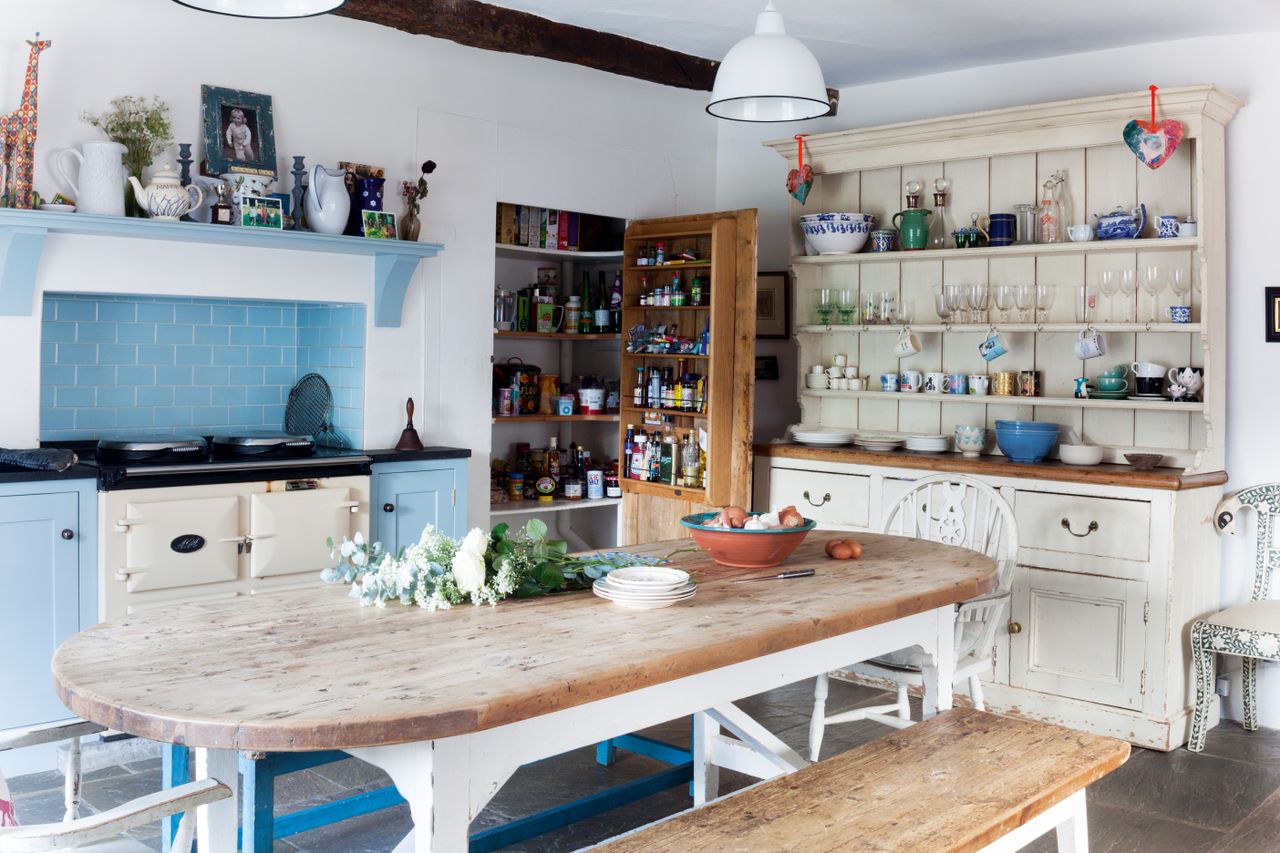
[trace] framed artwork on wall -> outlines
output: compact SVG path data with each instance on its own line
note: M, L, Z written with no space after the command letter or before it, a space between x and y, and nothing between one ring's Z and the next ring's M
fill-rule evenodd
M1280 287L1266 287L1265 294L1266 342L1280 342Z
M207 173L218 176L227 172L276 175L276 156L271 96L229 89L205 84L200 88L204 120L204 138Z
M761 272L757 274L756 303L756 338L761 339L784 339L790 337L790 291L791 285L789 273L785 272Z

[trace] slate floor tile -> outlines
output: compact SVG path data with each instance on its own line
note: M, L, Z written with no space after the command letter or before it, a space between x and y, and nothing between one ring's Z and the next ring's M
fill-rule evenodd
M1093 853L1150 853L1161 852L1194 853L1211 850L1223 837L1223 833L1152 815L1095 802L1090 796L1088 811L1089 850ZM1056 834L1051 831L1023 849L1023 853L1053 853L1057 851Z
M1280 792L1276 792L1235 827L1224 835L1215 850L1234 853L1272 853L1280 849Z
M1208 732L1203 754L1263 765L1280 766L1280 729L1260 729L1254 732L1246 731L1238 721L1224 721Z

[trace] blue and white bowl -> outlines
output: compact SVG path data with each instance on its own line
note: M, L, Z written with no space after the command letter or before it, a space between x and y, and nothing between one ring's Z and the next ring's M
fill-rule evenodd
M855 253L861 249L875 223L875 216L859 213L825 213L800 216L801 228L805 238L806 248L810 253L822 255Z

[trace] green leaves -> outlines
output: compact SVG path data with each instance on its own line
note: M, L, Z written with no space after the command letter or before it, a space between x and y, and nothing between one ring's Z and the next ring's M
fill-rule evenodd
M547 524L538 519L532 519L525 525L525 536L531 540L536 542L544 540L548 532Z

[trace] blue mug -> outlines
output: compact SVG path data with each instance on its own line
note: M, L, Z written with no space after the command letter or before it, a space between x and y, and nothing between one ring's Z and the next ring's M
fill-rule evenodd
M983 232L990 246L1007 246L1013 244L1017 236L1016 217L1013 213L996 213L985 217L986 226Z
M1191 305L1174 305L1166 307L1166 313L1171 322L1179 324L1191 323Z
M885 373L880 376L882 391L889 392L897 392L899 389L899 375L896 373Z
M1173 215L1163 215L1158 218L1158 238L1175 238L1179 236L1179 221L1177 216Z
M968 375L961 373L948 374L946 386L948 393L964 395L968 393Z
M896 250L896 239L897 235L896 231L889 229L879 229L871 232L870 236L872 241L871 252L889 252Z

